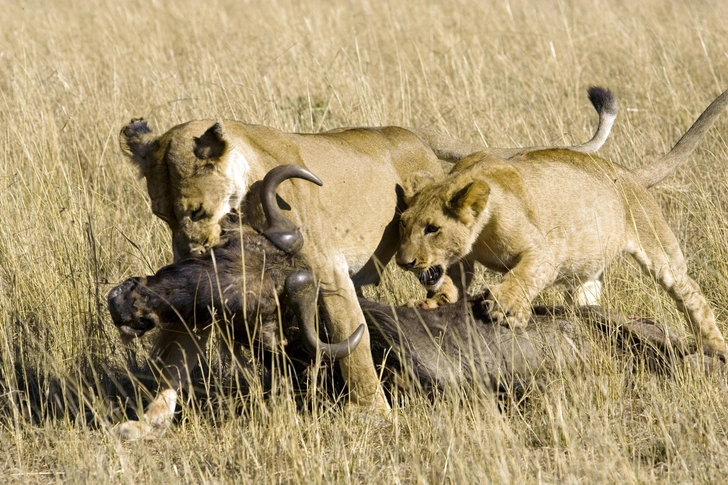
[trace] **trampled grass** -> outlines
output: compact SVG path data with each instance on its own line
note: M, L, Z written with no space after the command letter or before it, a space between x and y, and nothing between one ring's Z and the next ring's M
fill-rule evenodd
M532 391L525 405L501 405L486 393L447 395L433 401L417 395L403 396L395 406L391 422L327 402L301 411L285 386L265 400L255 389L247 398L234 390L208 400L185 400L179 422L162 440L120 443L109 428L121 419L117 402L102 397L117 388L110 375L128 381L124 370L144 367L145 347L127 356L106 311L106 293L125 277L149 273L172 259L167 228L150 212L145 186L118 150L117 131L132 117L144 116L157 132L193 118L231 118L292 131L316 131L352 125L402 125L436 129L465 140L496 146L570 144L588 139L596 120L585 94L588 85L609 86L619 97L621 111L611 137L599 154L630 167L641 166L665 153L728 83L728 4L722 1L464 0L349 1L129 1L112 3L91 0L43 2L3 2L0 20L0 403L0 477L4 483L363 483L723 483L728 469L728 389L724 376L707 376L689 369L667 378L628 368L605 349L583 376L555 375L545 389ZM692 273L716 310L721 330L728 335L728 171L727 113L707 135L689 164L654 190L682 244ZM671 301L627 260L609 266L606 295L609 306L686 327ZM389 269L385 284L367 294L400 303L416 294L416 283L396 269ZM126 406L131 414L147 397L140 391Z

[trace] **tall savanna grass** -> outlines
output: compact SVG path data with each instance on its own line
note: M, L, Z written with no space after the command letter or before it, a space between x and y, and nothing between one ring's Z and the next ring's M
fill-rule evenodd
M171 260L169 231L150 211L145 186L118 148L117 135L123 123L142 115L158 133L192 118L229 118L307 133L350 125L399 125L429 128L488 146L562 145L587 140L597 121L584 93L589 85L609 86L619 97L621 111L611 137L599 154L630 167L641 167L665 153L728 83L728 3L723 1L469 0L331 1L155 1L3 1L0 25L0 471L2 483L647 483L724 483L728 472L728 390L725 377L684 370L669 378L625 366L606 348L579 380L555 374L546 388L532 391L526 403L501 405L487 393L449 394L433 401L414 393L396 401L390 423L356 409L325 403L302 411L285 389L267 398L230 393L205 401L185 400L179 422L161 441L120 443L110 430L121 418L118 400L103 398L118 387L110 377L145 368L146 347L126 354L107 315L105 299L111 286L132 275L148 274ZM715 308L723 334L728 334L728 170L728 114L709 132L686 167L653 190L682 244L692 273ZM654 283L626 259L608 267L605 304L624 311L653 317L686 329L680 314ZM391 267L384 284L368 295L400 303L419 294L412 278ZM125 412L138 410L149 396L131 393Z

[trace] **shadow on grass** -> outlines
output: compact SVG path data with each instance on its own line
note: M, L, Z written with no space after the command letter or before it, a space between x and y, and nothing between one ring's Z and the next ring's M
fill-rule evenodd
M159 386L155 369L150 364L138 365L129 350L126 365L104 363L86 364L73 373L56 375L44 366L15 363L9 366L0 360L0 421L39 425L45 422L62 420L94 428L113 425L126 420L137 420L154 396ZM220 351L212 355L214 362L203 362L192 372L189 386L182 390L183 401L194 402L195 408L213 410L224 403L233 403L239 413L256 397L266 398L272 393L289 393L301 410L311 408L311 382L315 380L317 395L325 398L318 402L337 406L345 397L345 385L334 363L324 362L315 365L303 348L291 348L285 355L268 352L252 363L249 355L237 355L234 359L228 352Z
M545 374L572 375L598 367L597 359L617 357L624 369L642 369L668 376L687 361L704 367L725 365L724 359L708 354L695 354L668 325L594 307L576 310L557 307L535 307L530 326L524 329L510 329L490 322L482 312L482 301L474 298L466 305L427 311L384 305L366 301L361 302L369 324L372 353L391 401L415 392L436 398L453 389L465 396L473 390L493 394L502 403L523 404L530 393L539 387ZM57 375L44 366L0 362L0 394L0 420L36 424L60 419L93 427L113 425L125 420L136 420L159 388L151 362L139 366L131 350L127 350L125 365L101 362L81 364L76 372ZM216 410L222 401L234 412L239 412L255 397L265 398L272 393L286 392L295 399L298 408L303 410L315 405L334 406L346 401L346 387L336 365L330 362L315 363L301 345L288 345L285 353L259 352L255 355L222 351L207 353L211 361L202 362L192 374L190 384L183 392L196 409Z

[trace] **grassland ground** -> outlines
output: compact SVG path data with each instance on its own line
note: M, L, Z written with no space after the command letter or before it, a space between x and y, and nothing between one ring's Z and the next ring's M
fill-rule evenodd
M149 273L172 259L168 229L150 213L145 186L117 148L117 132L132 117L144 116L158 132L194 118L230 118L295 131L315 132L341 126L370 125L419 126L490 146L570 144L588 139L596 121L585 95L588 85L609 86L620 99L621 113L601 155L630 167L640 167L667 151L707 105L728 86L728 5L723 1L470 0L340 1L303 0L174 2L129 0L125 2L31 0L0 3L0 344L0 482L9 483L724 483L728 470L728 414L726 377L684 369L667 379L620 360L605 347L583 374L555 373L545 388L531 390L525 403L500 403L487 392L450 393L433 401L417 394L398 396L390 423L319 397L303 411L285 381L264 399L260 390L209 392L209 399L183 401L179 422L162 440L120 443L109 428L120 419L119 402L102 396L130 383L130 373L144 371L148 348L123 351L104 305L108 289L128 276ZM686 254L690 270L716 311L721 330L728 335L728 118L718 121L685 167L654 190ZM607 268L606 305L686 327L671 301L627 259ZM380 287L365 289L374 298L398 304L422 293L411 277L390 266ZM223 360L213 348L202 390L229 388ZM148 397L141 391L129 394L126 411L133 414ZM560 296L549 292L542 299L557 302Z

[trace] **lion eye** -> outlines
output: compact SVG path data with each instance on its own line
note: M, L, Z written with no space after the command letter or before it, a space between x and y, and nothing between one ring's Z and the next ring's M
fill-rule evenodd
M424 229L424 233L425 235L432 234L439 232L440 228L440 227L430 224L428 224Z
M206 212L202 206L200 206L200 207L190 213L190 219L195 222L200 220L204 218L206 216Z

